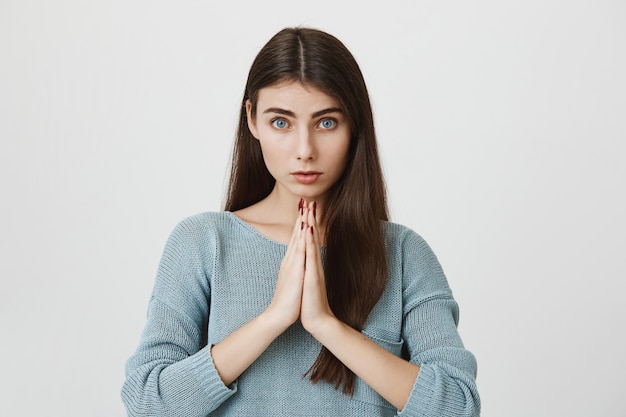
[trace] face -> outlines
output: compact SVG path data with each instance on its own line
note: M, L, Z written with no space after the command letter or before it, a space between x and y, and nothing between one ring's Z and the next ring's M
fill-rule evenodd
M276 181L276 192L312 200L323 201L328 191L343 173L346 164L350 138L350 130L346 119L336 100L316 88L297 82L286 82L264 88L259 91L255 117L251 113L251 103L247 102L248 125L253 136L259 140L266 166Z

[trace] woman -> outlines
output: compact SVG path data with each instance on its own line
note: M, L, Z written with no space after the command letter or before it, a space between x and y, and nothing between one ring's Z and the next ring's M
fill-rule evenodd
M480 403L475 384L476 363L472 354L464 349L456 329L458 310L441 267L428 245L410 229L388 222L384 184L378 156L368 92L358 65L344 45L331 35L312 29L297 28L280 31L260 51L251 68L243 98L225 212L199 214L181 222L172 233L164 251L150 303L147 324L136 352L129 360L122 396L130 416L383 416L398 415L433 416L478 416Z

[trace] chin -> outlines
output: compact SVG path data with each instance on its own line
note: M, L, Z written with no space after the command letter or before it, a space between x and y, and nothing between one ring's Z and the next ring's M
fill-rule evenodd
M294 193L298 198L303 198L308 201L312 201L319 200L324 197L325 197L326 191L322 192L318 190L298 190L298 191Z

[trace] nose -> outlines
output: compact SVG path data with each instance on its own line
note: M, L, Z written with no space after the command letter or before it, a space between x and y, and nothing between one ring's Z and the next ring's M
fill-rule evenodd
M301 130L300 128L297 135L296 155L299 160L310 160L315 158L314 133L304 126Z

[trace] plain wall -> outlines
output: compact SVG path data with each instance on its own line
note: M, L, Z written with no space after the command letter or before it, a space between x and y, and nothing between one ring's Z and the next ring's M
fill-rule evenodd
M125 363L136 347L145 319L147 304L163 245L176 222L192 214L220 209L236 120L247 73L255 54L274 33L285 26L312 26L334 33L352 50L364 73L370 89L394 221L411 226L428 241L440 259L461 309L460 331L466 345L477 357L484 416L624 416L626 379L624 294L626 274L626 53L626 2L605 0L483 1L312 2L274 1L244 2L158 1L0 0L0 319L1 331L0 416L124 416L120 395Z

